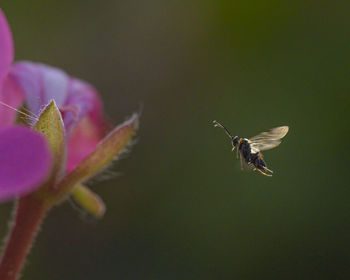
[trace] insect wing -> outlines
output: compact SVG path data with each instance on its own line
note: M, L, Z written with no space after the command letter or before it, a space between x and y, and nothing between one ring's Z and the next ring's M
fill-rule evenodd
M244 160L242 155L240 155L240 166L241 170L251 170L251 168L249 164Z
M261 151L268 150L274 148L280 144L281 143L281 139L288 133L289 127L287 126L280 126L261 133L249 139L249 142L251 146L251 152L254 153Z
M250 163L248 163L245 161L243 156L241 152L238 152L237 154L240 160L240 167L242 171L249 171L253 170L254 166Z

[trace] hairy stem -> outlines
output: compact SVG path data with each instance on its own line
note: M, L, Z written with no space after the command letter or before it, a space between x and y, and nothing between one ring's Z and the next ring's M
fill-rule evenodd
M17 202L15 206L14 220L8 237L6 241L5 248L3 252L0 264L0 280L13 280L18 279L20 271L31 246L32 246L33 240L44 217L47 210L47 208L42 200L37 199L32 195L31 195L20 198Z

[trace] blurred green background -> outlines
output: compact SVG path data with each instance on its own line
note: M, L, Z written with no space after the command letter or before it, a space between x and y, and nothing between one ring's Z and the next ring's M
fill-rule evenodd
M89 185L105 199L108 211L102 220L91 220L74 211L69 203L53 209L43 226L25 267L23 279L128 279L350 279L350 257L349 114L350 34L349 1L140 1L2 1L1 5L10 23L15 42L16 60L27 59L61 67L71 74L91 82L102 94L106 115L117 124L143 105L140 131L132 151L108 171L119 174L103 181L95 180ZM269 167L276 172L272 179L253 172L241 172L237 161L230 152L231 144L222 131L212 128L213 118L222 122L235 134L248 138L263 130L280 125L290 125L290 131L281 146L264 154ZM12 203L0 205L0 236L6 236Z

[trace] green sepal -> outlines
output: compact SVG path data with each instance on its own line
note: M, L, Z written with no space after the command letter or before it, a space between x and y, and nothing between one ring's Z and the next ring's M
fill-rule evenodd
M75 203L81 208L89 214L95 217L99 218L103 216L106 208L104 203L102 199L97 194L92 191L87 187L81 184L80 184L73 188L72 193L72 197Z
M43 134L46 139L52 154L52 165L51 174L49 178L46 183L50 187L54 186L57 181L62 175L64 171L66 152L65 142L64 125L59 109L56 104L54 100L51 100L49 104L42 110L40 115L38 121L34 124L33 129Z
M86 181L104 169L111 161L117 157L130 141L137 130L139 121L137 114L133 114L132 117L114 129L103 139L99 143L96 147L95 150L88 155L74 168L59 182L57 188L60 192L61 198L69 194L76 185Z

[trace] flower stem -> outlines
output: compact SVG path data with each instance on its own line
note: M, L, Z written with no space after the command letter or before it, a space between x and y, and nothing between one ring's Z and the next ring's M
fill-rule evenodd
M47 210L45 203L41 200L36 199L32 194L19 199L15 206L15 210L14 219L10 233L7 239L0 263L0 280L13 280L18 279L19 273L23 265L25 259L33 242L33 240L44 217Z

